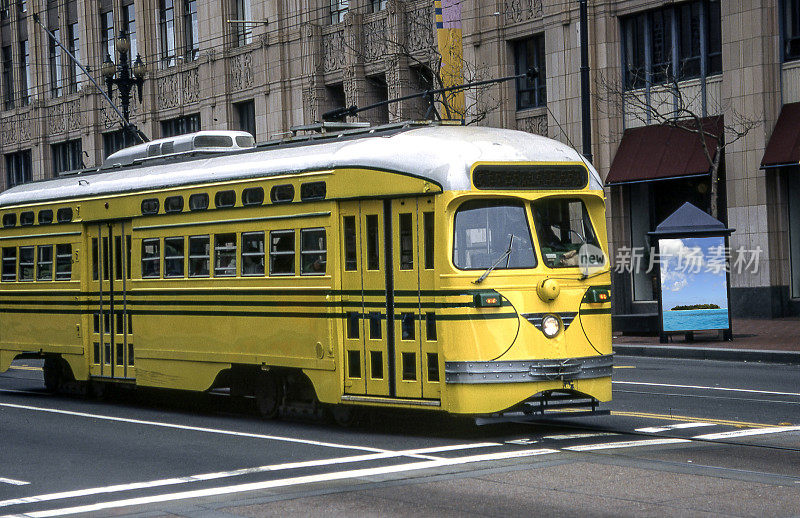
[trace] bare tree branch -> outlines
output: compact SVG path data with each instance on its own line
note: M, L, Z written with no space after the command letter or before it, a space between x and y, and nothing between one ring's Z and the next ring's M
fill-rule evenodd
M707 111L718 115L704 116L697 109L702 106L703 89L697 88L694 96L685 83L681 85L677 78L667 70L662 76L668 79L662 83L646 81L638 89L628 89L619 81L611 79L601 72L598 76L596 90L600 111L611 117L628 117L643 125L660 125L676 128L696 135L708 165L711 178L710 201L710 212L713 217L718 217L718 194L719 170L726 147L742 139L761 122L745 116L731 107L718 104L707 106ZM715 131L717 124L709 124L708 120L719 116L721 131ZM706 98L707 102L716 103L715 99ZM620 140L621 136L616 136L616 141Z

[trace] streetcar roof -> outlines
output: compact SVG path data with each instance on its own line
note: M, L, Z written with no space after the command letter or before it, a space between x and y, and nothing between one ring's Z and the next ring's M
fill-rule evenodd
M189 185L354 167L394 171L427 179L439 185L445 190L467 190L471 188L470 172L473 165L480 162L581 162L586 164L590 172L589 189L602 189L602 182L598 173L577 151L558 141L520 131L472 126L447 126L432 125L385 133L376 132L355 138L332 138L302 145L258 149L251 151L173 162L165 162L128 166L19 185L0 194L0 207L20 204L164 189Z

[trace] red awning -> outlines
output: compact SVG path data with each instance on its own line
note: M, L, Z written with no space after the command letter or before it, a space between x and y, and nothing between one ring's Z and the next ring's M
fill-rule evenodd
M768 143L761 164L761 168L774 167L786 165L798 165L800 161L800 103L785 104L782 108L776 124Z
M663 125L653 125L626 130L606 178L606 184L661 180L685 176L708 174L710 170L710 164L704 153L699 134L679 127ZM723 117L710 117L702 119L703 130L713 135L719 135L723 130ZM716 149L716 140L709 135L705 138L713 160Z

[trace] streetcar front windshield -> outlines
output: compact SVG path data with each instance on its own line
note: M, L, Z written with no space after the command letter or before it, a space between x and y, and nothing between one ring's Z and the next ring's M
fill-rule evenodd
M532 202L532 211L539 245L544 263L550 268L573 267L579 266L580 256L580 250L583 245L592 245L601 254L597 237L587 210L582 200L571 198L545 198ZM597 266L602 266L604 260L598 253L585 254L584 261L589 260L598 262Z
M525 207L521 202L498 200L474 200L463 203L456 212L454 226L455 230L453 260L456 267L463 270L480 269L487 269L495 265L494 269L508 269L531 268L537 266Z

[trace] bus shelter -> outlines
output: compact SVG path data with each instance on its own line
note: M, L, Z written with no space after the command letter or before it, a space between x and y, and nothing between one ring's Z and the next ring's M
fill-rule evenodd
M730 311L730 258L728 238L735 231L692 204L687 202L658 225L654 231L648 233L653 247L651 261L658 269L660 284L658 299L659 311L660 343L667 343L672 335L684 334L687 341L692 341L696 331L718 331L723 340L732 340L732 329Z

